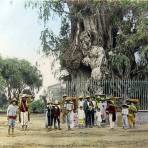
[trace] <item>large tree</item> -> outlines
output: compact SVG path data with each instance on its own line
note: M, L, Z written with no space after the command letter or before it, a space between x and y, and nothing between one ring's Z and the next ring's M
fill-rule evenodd
M30 2L26 4L39 8L39 17L47 24L52 12L57 13L61 18L61 28L59 36L55 36L47 27L41 34L41 37L43 49L47 54L52 53L57 54L60 59L62 68L66 68L72 76L75 71L88 68L92 77L99 79L105 77L109 74L111 78L134 78L147 79L147 68L148 58L147 56L148 46L147 47L148 40L147 13L148 1L139 1L121 0L115 1L99 0L63 0L48 0L50 1L36 2ZM135 59L135 53L140 51L140 64Z
M49 23L48 21L50 16L54 12L61 17L61 29L59 35L57 36L46 27L44 31L42 31L41 36L43 51L47 54L53 54L57 56L60 60L61 66L62 69L66 69L69 73L72 80L79 80L91 78L99 80L110 78L123 79L148 79L148 10L148 1L137 0L133 1L129 0L119 0L115 1L105 0L49 0L45 1L29 2L25 6L32 6L39 9L39 18L43 20L45 24Z
M29 86L31 89L33 93L36 87L38 90L42 85L42 75L41 75L39 70L34 66L32 66L29 62L25 60L11 59L2 59L0 65L0 74L3 81L2 81L5 85L5 87L4 87L7 94L8 99L10 99L13 97L18 97L18 96L22 91L25 88ZM4 90L3 91L4 93Z

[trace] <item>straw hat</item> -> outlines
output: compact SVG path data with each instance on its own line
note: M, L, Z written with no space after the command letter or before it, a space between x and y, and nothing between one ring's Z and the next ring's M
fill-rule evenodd
M68 97L64 100L66 101L70 101L71 99L72 98Z
M67 97L66 93L65 95L64 93L63 97Z
M53 104L58 105L59 104L58 100L55 100L55 103Z
M114 105L114 101L110 100L108 101L110 105L111 104Z
M11 104L13 102L17 102L17 99L15 98L11 100Z
M90 98L90 96L86 96L86 98Z
M28 97L27 96L27 94L22 94L22 98Z
M83 96L79 96L79 99L83 99Z
M52 104L52 101L50 100L46 103L48 104Z

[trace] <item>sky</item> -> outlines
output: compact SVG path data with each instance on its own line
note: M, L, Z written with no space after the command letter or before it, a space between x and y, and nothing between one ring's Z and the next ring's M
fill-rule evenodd
M37 10L27 9L24 6L24 0L0 0L0 55L3 57L7 57L11 58L16 57L16 58L29 60L34 65L36 61L40 61L40 67L39 67L43 75L44 81L44 86L46 86L57 83L56 79L53 77L52 72L50 68L50 65L52 61L52 57L48 58L42 58L38 51L41 49L40 43L40 37L41 29L42 31L44 25L43 24L38 18ZM59 30L60 24L59 26L60 19L55 17L54 19L52 18L49 23L49 28L55 32L57 34Z

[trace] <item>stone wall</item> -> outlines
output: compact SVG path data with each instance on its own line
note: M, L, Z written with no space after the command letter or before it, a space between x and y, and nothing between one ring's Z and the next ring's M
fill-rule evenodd
M137 123L139 124L148 123L148 111L139 111L137 114Z

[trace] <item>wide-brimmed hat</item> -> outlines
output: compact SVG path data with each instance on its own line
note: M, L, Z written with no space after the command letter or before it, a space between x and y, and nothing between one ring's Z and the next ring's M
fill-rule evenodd
M138 103L140 101L137 99L128 99L125 101L132 103Z
M114 101L110 100L108 100L108 103L114 105Z
M63 97L67 97L66 93L65 95L64 93Z
M11 104L13 102L17 102L17 99L15 98L11 100Z
M90 96L86 96L86 99L90 98Z
M55 100L55 103L53 104L58 105L59 104L58 100Z
M27 96L27 94L22 94L22 98L28 97Z
M68 97L64 100L66 101L70 101L71 99L72 98Z
M79 96L78 99L83 99L83 96Z
M46 103L48 104L52 104L52 101L50 100Z

